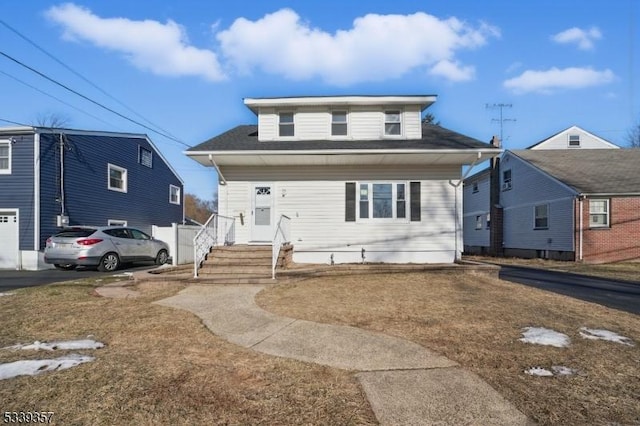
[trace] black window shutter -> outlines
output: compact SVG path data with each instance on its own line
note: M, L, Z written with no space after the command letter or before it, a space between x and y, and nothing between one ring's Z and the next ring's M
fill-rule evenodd
M410 182L410 221L421 221L421 201L420 196L421 192L420 187L420 182Z
M356 184L353 182L347 182L345 188L345 222L356 222Z

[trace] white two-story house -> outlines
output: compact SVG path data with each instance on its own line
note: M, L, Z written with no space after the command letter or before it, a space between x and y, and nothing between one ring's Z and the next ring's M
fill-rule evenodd
M243 101L257 116L257 125L241 125L189 149L184 154L204 165L215 168L218 174L219 215L235 218L235 244L271 244L281 216L288 218L294 261L300 263L390 262L395 263L450 263L458 259L462 249L461 219L462 215L462 166L477 163L498 155L500 149L436 125L422 123L423 111L437 100L435 95L411 96L344 96L248 98Z

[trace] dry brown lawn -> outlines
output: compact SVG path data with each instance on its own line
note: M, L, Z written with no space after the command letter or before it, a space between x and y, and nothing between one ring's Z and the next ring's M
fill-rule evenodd
M272 287L258 295L258 303L265 309L286 316L320 322L350 325L406 338L449 357L482 377L530 418L542 424L598 425L640 424L640 317L582 301L472 273L409 273L389 275L347 276L315 279ZM573 342L567 349L520 343L522 328L529 326L545 327L567 334ZM607 329L633 339L637 346L631 347L611 342L586 340L579 336L580 327ZM562 377L538 377L525 374L524 370L537 366L549 369L557 364L579 370L577 375Z
M548 260L542 259L501 258L497 257L471 256L465 256L465 259L488 262L507 265L515 265L575 273L636 282L640 282L640 262L624 262L604 264L589 264L577 262Z
M141 298L125 300L104 299L92 294L94 284L84 281L16 291L14 296L0 297L0 347L22 343L85 338L89 335L107 345L103 349L72 352L96 356L96 361L67 370L20 377L0 381L0 407L3 411L54 411L53 424L121 425L170 424L325 424L330 425L375 424L375 418L355 378L350 372L255 353L224 341L211 334L193 314L150 303L179 291L178 285L146 284ZM41 352L0 350L0 363L28 359L55 358L72 351Z

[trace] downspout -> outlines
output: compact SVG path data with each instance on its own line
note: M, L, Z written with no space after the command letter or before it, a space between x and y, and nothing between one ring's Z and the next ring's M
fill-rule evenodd
M61 212L61 216L65 216L65 201L64 178L64 148L65 150L64 143L63 135L61 132L59 135L60 161L60 196Z
M453 183L453 181L449 179L449 184L454 187L454 206L455 222L454 237L455 241L454 246L455 251L454 258L455 262L460 261L458 242L459 230L458 198L458 189L470 172L478 163L482 157L482 152L477 152L477 158L472 163L464 174L460 178L457 183Z
M226 185L227 183L226 179L225 179L220 170L217 164L216 164L212 154L210 154L209 153L208 158L210 162L216 170L217 173L220 179L220 184L222 185Z
M579 216L580 214L579 221L579 261L583 261L583 201L584 197L582 195L580 196L579 197Z

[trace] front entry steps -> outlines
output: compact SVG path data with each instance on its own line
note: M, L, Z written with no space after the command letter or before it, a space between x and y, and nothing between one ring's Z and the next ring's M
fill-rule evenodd
M210 252L199 271L196 281L203 284L276 284L277 280L272 279L272 245L232 245L216 247ZM276 272L286 266L291 256L292 246L288 245L281 249L276 267Z

